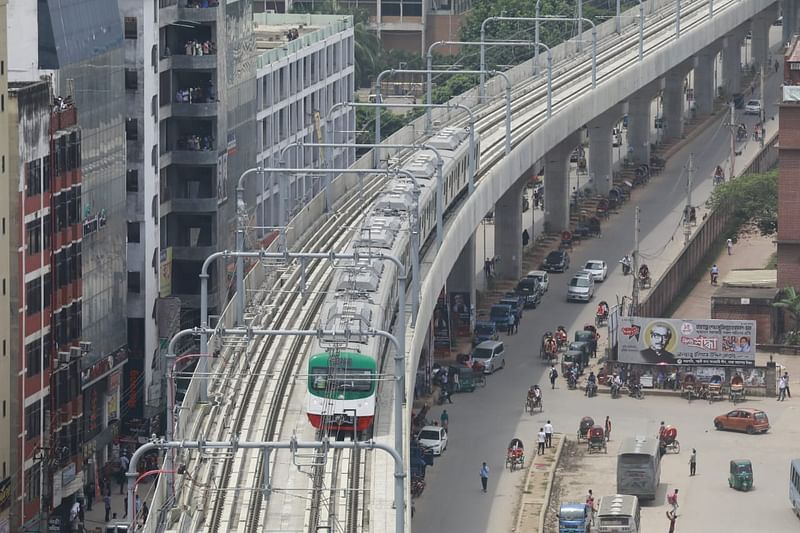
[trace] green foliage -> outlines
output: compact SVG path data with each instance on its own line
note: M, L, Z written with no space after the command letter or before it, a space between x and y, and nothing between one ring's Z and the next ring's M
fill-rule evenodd
M750 174L732 180L715 188L710 201L713 207L730 206L733 210L734 222L738 227L750 222L757 226L762 235L773 235L777 230L777 212L778 178L777 170L762 174Z
M381 109L381 133L382 139L385 139L425 112L423 108L413 110L403 114L397 114L385 109ZM377 108L356 107L356 121L358 132L356 138L356 142L360 144L369 144L374 142L375 138L375 112Z
M787 343L790 337L796 344L798 333L800 330L800 296L794 287L787 287L783 289L783 299L776 302L772 306L783 309L794 319L794 326L793 335L787 335Z

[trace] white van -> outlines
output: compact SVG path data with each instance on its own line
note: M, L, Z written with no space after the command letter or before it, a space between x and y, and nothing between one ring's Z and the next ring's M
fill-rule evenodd
M594 519L595 528L592 530L596 533L641 533L640 507L639 501L636 496L616 494L618 495L603 496L600 500L599 506Z

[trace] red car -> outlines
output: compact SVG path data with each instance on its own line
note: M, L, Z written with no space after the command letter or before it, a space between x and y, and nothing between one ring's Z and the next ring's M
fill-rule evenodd
M769 420L766 413L761 410L749 408L741 408L732 410L725 414L715 417L714 421L714 425L717 430L724 430L745 431L749 434L753 434L757 432L766 433L770 428Z

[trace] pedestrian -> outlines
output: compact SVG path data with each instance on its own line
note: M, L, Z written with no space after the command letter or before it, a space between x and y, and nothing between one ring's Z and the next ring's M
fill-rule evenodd
M588 489L588 494L586 500L586 505L588 505L593 513L595 511L595 507L594 502L595 502L592 489Z
M147 502L143 502L142 505L141 511L142 523L146 523L149 512L149 508L147 504Z
M104 477L102 487L102 492L104 495L107 494L110 496L111 492L111 485L110 481L108 477Z
M549 377L551 384L552 389L556 389L556 380L558 376L558 373L556 368L555 365L551 365L551 368L549 372Z
M488 480L489 474L489 468L484 461L480 470L480 475L482 487L482 490L485 494L487 491Z
M124 504L123 502L124 507L123 509L124 511L123 518L127 518L128 514L128 503L129 501L127 493L126 492L124 499Z
M668 510L667 512L666 510L666 515L669 521L670 525L668 533L674 533L675 531L675 524L677 517L677 515L672 511Z
M672 506L672 512L675 513L677 512L678 504L678 490L676 487L672 493L667 495L667 503Z
M528 231L529 230L525 229L522 234L522 239L523 247L527 246L530 240L530 236Z
M787 381L785 377L781 376L779 380L779 392L778 396L777 401L783 401L785 400L786 392Z
M791 398L790 387L790 381L789 377L788 372L784 372L785 387L786 397Z
M612 425L611 423L610 416L606 416L605 423L606 440L610 442L610 437Z
M778 72L780 64L778 60L776 60L774 64L774 68L776 73Z
M690 456L689 463L690 472L690 476L695 476L696 474L696 460L697 458L696 449L693 448Z
M448 430L449 422L449 417L448 413L446 409L444 409L440 416L441 425L445 430L446 431Z
M548 420L544 427L545 437L545 443L547 448L552 448L552 443L553 427L550 420Z
M85 484L84 490L86 505L86 510L91 512L93 503L94 493L94 486L92 482Z
M510 318L510 319L507 324L507 333L509 336L514 334L514 323L516 318L516 314Z
M538 448L537 455L543 455L545 452L546 434L543 427L541 427L539 432L537 436Z
M136 516L139 516L140 511L141 513L142 501L139 496L138 493L135 497L135 508Z
M515 334L518 333L518 328L520 320L520 319L519 315L515 314L514 317L514 326L513 324Z
M105 522L108 522L109 520L111 508L111 500L110 495L106 493L103 497L105 512Z
M732 255L733 245L732 239L728 238L726 242L727 251L729 256Z
M126 452L123 451L119 459L119 468L120 466L119 478L120 494L124 493L126 482L126 473L128 469L130 462L127 456Z

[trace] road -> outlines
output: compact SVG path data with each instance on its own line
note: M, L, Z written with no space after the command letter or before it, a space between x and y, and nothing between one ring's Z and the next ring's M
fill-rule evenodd
M569 274L557 274L551 277L550 290L537 310L527 312L523 318L518 335L502 338L506 344L506 369L489 377L487 387L473 394L455 396L453 405L448 405L450 420L450 441L447 451L428 472L426 493L415 502L414 532L455 532L511 531L521 475L502 475L506 447L511 437L518 436L530 444L545 418L550 417L558 430L573 431L582 409L575 406L584 399L572 394L569 402L551 401L545 395L545 417L523 415L524 392L534 383L545 383L544 368L537 355L542 333L564 323L570 332L593 320L594 305L568 304L563 300ZM682 172L690 153L694 152L696 169L693 191L693 203L700 206L712 189L711 178L715 166L728 158L730 137L720 119L672 158L661 175L652 180L648 186L635 192L632 199L604 225L604 237L581 243L573 253L571 272L577 271L587 259L605 259L612 269L608 280L599 286L596 300L615 301L630 290L630 278L622 276L617 261L633 248L634 204L641 207L641 249L648 261L669 260L664 252L674 239L682 239L680 219L686 196L686 175ZM662 400L654 398L629 408L636 411L618 413L621 418L637 417L642 430L648 431L657 425ZM767 83L767 118L777 113L773 100L777 100L778 78L772 74ZM478 473L481 461L486 461L492 470L488 493L481 494ZM775 501L786 500L786 488L780 492L767 494ZM751 126L756 122L756 117L743 117L739 120ZM567 391L557 391L548 397L557 399ZM608 413L616 419L618 406ZM439 409L434 409L430 416L438 417Z

